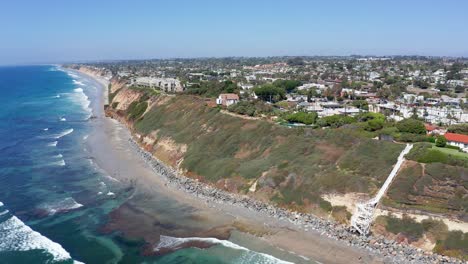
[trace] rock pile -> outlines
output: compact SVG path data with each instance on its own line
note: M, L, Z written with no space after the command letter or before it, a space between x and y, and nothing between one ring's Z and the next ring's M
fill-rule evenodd
M193 179L183 176L179 176L177 172L157 159L150 153L141 148L133 139L129 139L131 144L156 174L163 176L169 185L186 192L206 201L221 204L229 204L246 208L276 219L288 221L291 223L304 230L314 230L318 232L322 235L345 243L351 246L367 250L372 254L378 255L383 257L386 263L466 263L461 260L423 251L423 250L404 244L400 244L392 240L389 240L382 236L360 236L349 227L332 221L322 219L310 214L299 213L276 207L270 204L258 201L247 196L238 195L221 190L199 182Z

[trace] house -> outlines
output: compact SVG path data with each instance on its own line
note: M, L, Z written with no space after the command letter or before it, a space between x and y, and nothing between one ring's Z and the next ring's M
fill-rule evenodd
M443 135L446 131L447 130L429 123L425 123L426 133L429 134Z
M218 98L217 97L216 102L218 105L229 106L235 104L238 102L239 102L239 96L236 94L231 93L227 93L225 94L220 94Z
M459 134L453 133L445 133L444 135L447 140L447 142L449 145L456 146L463 150L464 152L468 152L468 135Z

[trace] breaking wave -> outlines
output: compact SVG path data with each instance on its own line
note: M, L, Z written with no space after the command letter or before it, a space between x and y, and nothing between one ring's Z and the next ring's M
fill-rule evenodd
M90 107L91 102L88 97L84 92L85 91L81 88L75 88L73 93L70 94L72 101L78 104L86 111L90 113L92 111Z
M54 141L47 144L47 146L49 146L56 147L58 142L59 141Z
M157 252L163 249L177 249L187 243L196 242L201 242L210 244L215 245L221 245L224 247L233 249L238 250L243 252L239 259L239 263L249 263L255 259L255 263L269 263L288 264L292 264L292 262L284 261L273 256L263 253L252 251L246 248L227 240L222 240L214 238L191 237L185 238L179 238L160 235L160 241L154 249Z
M18 218L15 216L11 216L11 217L0 223L0 251L19 251L42 250L46 251L53 257L54 261L61 261L70 260L71 258L70 254L59 244L52 241L38 232L33 230ZM0 202L1 206L4 204Z
M61 117L60 120L61 121L66 121L66 118L65 117Z
M83 205L77 202L71 197L70 197L65 198L65 199L51 203L41 205L40 207L38 208L46 211L48 215L53 215L60 212L65 212L77 209L83 206Z
M73 83L79 85L84 85L84 83L80 81L74 80L73 79Z
M49 165L54 166L65 166L66 164L66 163L62 158L61 160L54 162L49 163Z
M69 128L71 129L68 129L60 133L53 136L56 140L57 139L61 138L73 132L74 131L73 128Z
M5 210L5 211L0 212L0 216L4 215L10 212L8 211L10 210Z

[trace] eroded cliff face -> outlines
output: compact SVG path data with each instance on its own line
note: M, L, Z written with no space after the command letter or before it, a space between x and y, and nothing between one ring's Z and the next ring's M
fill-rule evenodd
M142 96L143 95L139 92L134 90L128 89L120 89L113 98L111 103L113 110L117 111L126 111L130 105L132 103L138 101Z

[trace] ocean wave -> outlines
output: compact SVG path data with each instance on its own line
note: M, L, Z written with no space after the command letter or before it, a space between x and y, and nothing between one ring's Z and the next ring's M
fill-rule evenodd
M84 85L84 83L80 81L74 80L73 79L73 83L79 85Z
M66 164L66 163L62 158L61 160L54 162L49 163L49 165L54 166L65 166Z
M57 139L61 138L73 132L74 130L75 129L72 128L68 129L60 133L53 136L56 140Z
M61 121L66 121L66 118L65 117L61 117L60 120Z
M69 72L67 72L68 75L73 78L78 78L79 76L73 73Z
M60 98L62 96L59 94L55 95L57 96L53 96L53 98Z
M10 210L5 210L5 211L0 212L0 216L4 215L10 212L8 211Z
M45 210L46 211L48 215L54 215L54 214L62 212L66 212L77 209L83 206L83 205L77 202L71 197L67 197L67 198L55 202L44 204L39 206L39 209Z
M89 136L90 135L85 135L84 137L83 135L83 140L87 140Z
M80 105L86 111L90 113L92 112L92 109L90 107L91 101L90 101L88 96L85 94L83 89L81 88L76 88L75 90L74 88L74 93L69 93L71 100L75 103Z
M53 156L53 158L60 159L64 158L63 157L63 155L59 153L59 154Z
M70 260L71 258L70 254L59 244L52 241L38 232L33 230L18 218L15 215L0 224L0 251L21 251L40 250L44 250L53 256L54 261L61 261Z
M1 201L0 203L0 207L4 206L4 205Z
M44 128L43 131L48 131L50 129L48 128Z
M157 252L164 249L178 249L185 244L190 243L197 242L201 242L210 244L215 245L221 245L225 247L245 252L239 257L239 263L250 263L246 260L251 260L260 258L262 259L255 262L260 263L269 263L288 264L293 263L279 259L267 254L249 250L249 249L239 245L227 240L222 240L214 238L192 237L184 238L180 238L161 235L160 237L160 241L154 249Z
M54 141L49 143L48 142L47 146L51 146L56 147L58 142L59 141Z

